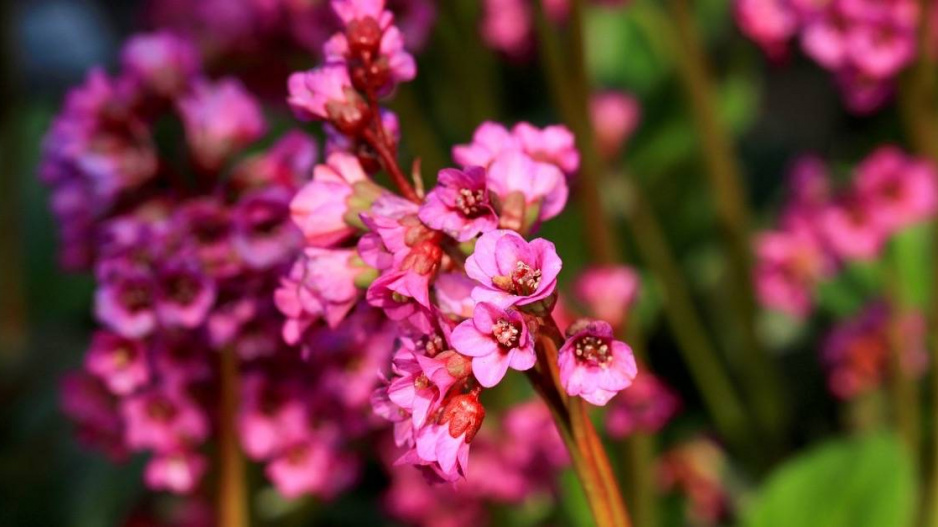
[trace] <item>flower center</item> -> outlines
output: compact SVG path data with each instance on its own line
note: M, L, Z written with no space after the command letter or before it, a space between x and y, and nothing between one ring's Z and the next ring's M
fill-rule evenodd
M534 269L522 261L517 261L515 270L511 272L511 279L515 292L518 294L527 296L535 292L540 284L541 276L541 271L538 269Z
M605 367L611 362L612 358L611 349L609 345L605 340L598 337L590 336L584 336L577 340L575 347L575 354L578 360L589 365Z
M484 189L478 189L474 190L466 188L460 189L455 202L455 206L466 218L476 218L483 215L486 211L487 200L485 196Z
M520 332L519 328L515 327L512 323L505 319L500 319L492 326L492 333L499 345L507 349L517 348L520 337Z

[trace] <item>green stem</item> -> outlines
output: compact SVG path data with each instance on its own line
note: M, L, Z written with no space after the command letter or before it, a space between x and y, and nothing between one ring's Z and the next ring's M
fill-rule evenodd
M655 435L636 432L623 442L624 463L627 469L627 494L635 524L644 527L655 527L658 523L655 473L654 469Z
M732 305L740 322L741 352L737 355L743 371L738 372L760 424L769 437L777 438L786 425L787 416L781 393L781 387L770 359L756 334L755 323L756 306L753 283L751 279L750 218L742 175L729 132L717 113L715 91L708 61L688 0L670 0L674 29L673 33L679 77L686 93L699 140L709 184L714 195L719 224L727 256L728 272L726 279Z
M244 458L239 445L236 424L236 416L239 404L240 378L238 359L234 350L227 347L220 352L220 386L221 394L218 439L219 477L217 502L218 514L218 525L229 527L248 527L250 523L247 500L247 488Z
M916 381L907 374L902 364L905 339L903 331L902 321L906 313L906 307L900 296L900 279L894 255L890 255L887 282L889 309L888 328L887 328L890 351L890 363L892 416L911 456L914 467L918 467L920 456L920 414L921 410L919 389Z

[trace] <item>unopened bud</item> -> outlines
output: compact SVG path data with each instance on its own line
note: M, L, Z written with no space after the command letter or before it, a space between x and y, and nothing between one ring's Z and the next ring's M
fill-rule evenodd
M468 377L472 372L471 363L471 359L458 353L452 349L439 354L436 358L445 362L446 369L450 376L457 379L463 379Z
M452 398L444 409L440 421L440 425L449 423L449 433L451 437L456 438L465 433L465 442L470 443L480 429L485 416L485 409L479 401L477 392L459 395Z

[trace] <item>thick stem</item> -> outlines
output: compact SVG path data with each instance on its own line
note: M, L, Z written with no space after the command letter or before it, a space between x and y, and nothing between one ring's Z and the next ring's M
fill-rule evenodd
M389 175L400 193L407 199L416 203L422 203L421 199L417 194L407 177L401 169L397 161L395 154L382 138L383 134L377 134L368 128L362 133L362 137L374 150L377 154L381 162L382 166Z
M725 281L730 293L730 299L740 324L741 350L738 359L744 371L739 372L760 424L771 437L777 437L780 430L784 429L787 419L786 411L781 394L781 387L770 359L756 334L755 323L756 306L753 283L751 279L750 218L742 175L729 132L717 113L715 91L706 54L688 0L670 0L679 77L686 93L699 139L707 176L715 200L719 224L727 255L728 273Z
M239 445L236 424L236 416L239 404L240 376L238 359L234 350L227 347L220 352L220 397L218 441L218 455L219 471L217 504L218 512L218 524L227 527L248 527L250 523L247 500L247 488L244 459Z
M588 415L584 401L579 398L568 398L561 387L557 362L557 342L545 333L540 338L537 345L538 361L535 368L526 372L534 388L548 405L570 454L574 469L582 485L595 520L597 527L631 527L628 514L605 451Z

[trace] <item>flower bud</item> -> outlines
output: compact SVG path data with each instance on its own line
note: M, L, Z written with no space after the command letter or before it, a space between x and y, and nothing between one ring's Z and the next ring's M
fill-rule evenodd
M472 393L454 396L444 408L439 424L449 424L448 430L451 437L457 438L465 432L466 444L470 443L480 429L485 416L485 410L478 398L478 390L474 390Z

